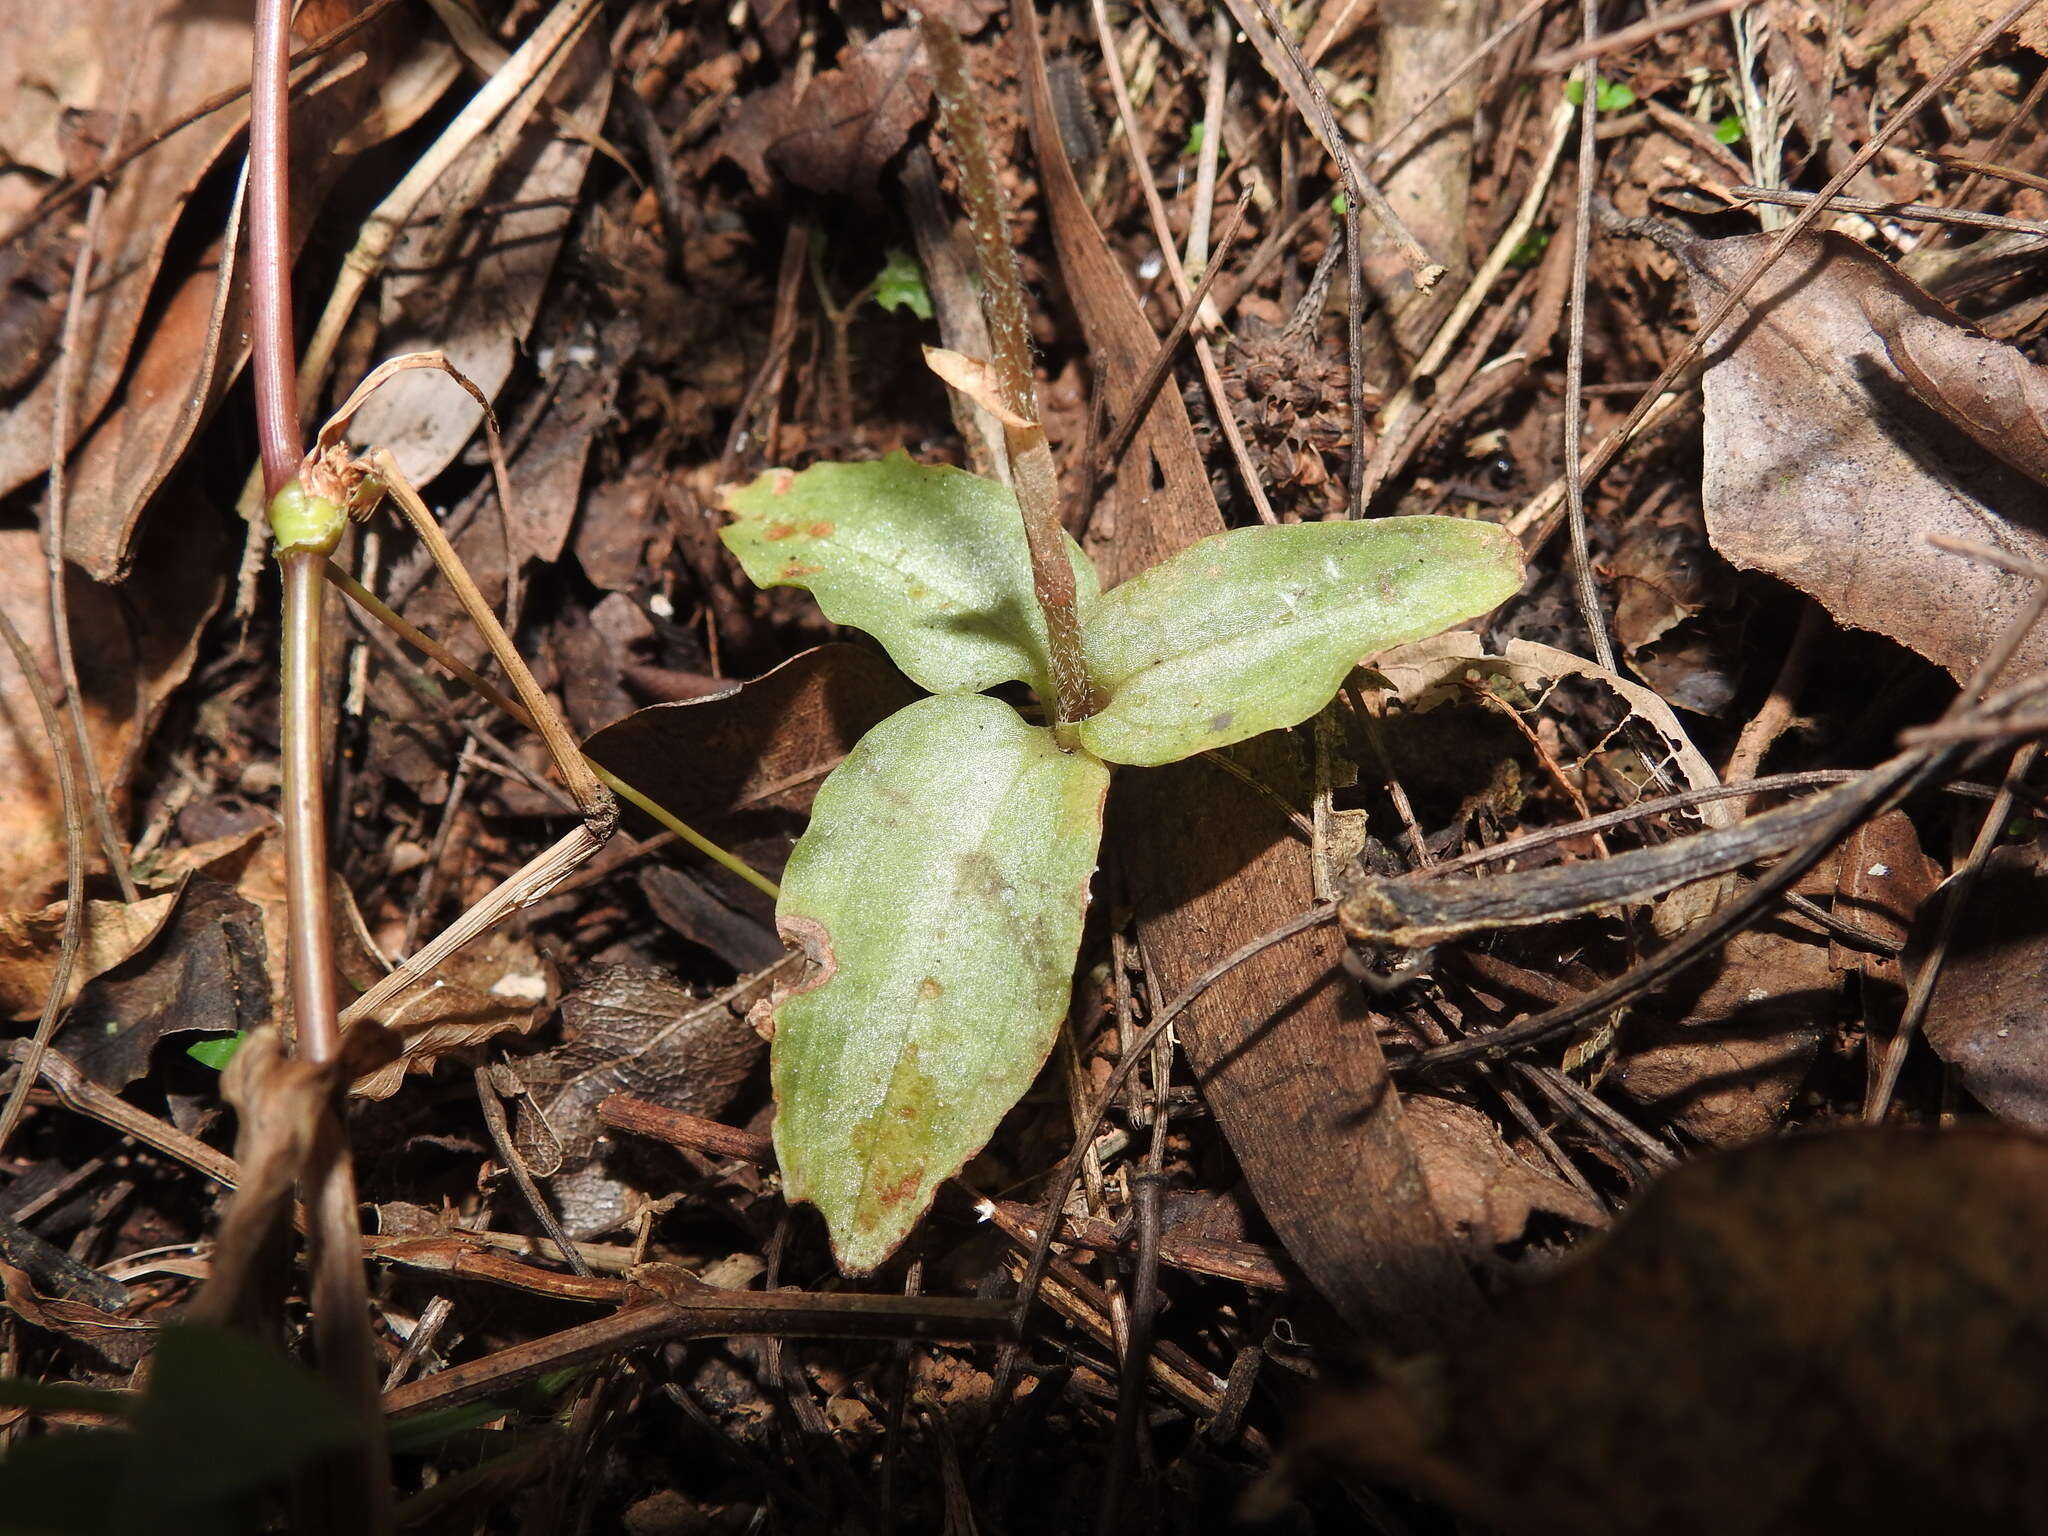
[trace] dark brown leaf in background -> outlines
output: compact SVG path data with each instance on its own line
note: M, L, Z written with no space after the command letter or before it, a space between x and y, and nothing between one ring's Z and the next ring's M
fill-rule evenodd
M929 110L932 87L921 40L913 28L896 28L879 33L862 46L842 49L837 67L816 74L767 152L770 162L796 184L813 190L874 198L881 168L904 148L911 131Z
M161 931L143 953L87 983L53 1042L93 1081L117 1091L147 1076L159 1041L182 1032L220 1033L255 1030L270 1019L268 954L260 911L221 882L197 876L186 883Z
M1325 1402L1300 1428L1305 1444L1355 1470L1411 1484L1509 1536L1749 1536L1801 1531L2048 1530L2048 1459L2038 1454L2048 1386L2048 1146L2029 1137L1985 1130L1940 1132L1855 1131L1762 1145L1681 1168L1644 1196L1612 1235L1554 1278L1511 1297L1468 1350L1404 1363L1361 1392Z
M587 754L712 839L738 840L790 828L789 812L806 813L820 781L866 731L920 694L877 654L852 644L832 643L803 653L760 678L714 697L646 707L592 735L583 745ZM658 829L630 805L622 810L628 830L644 837Z
M589 1237L613 1228L629 1214L631 1187L602 1166L597 1105L616 1092L712 1118L725 1109L763 1054L765 1043L725 1001L702 999L657 970L623 965L600 968L561 999L564 1044L515 1064L536 1109L545 1119L548 1139L560 1148L561 1166L550 1184L570 1233Z
M2037 847L1996 848L1973 893L1935 987L1923 1028L1930 1044L1967 1091L2005 1122L2038 1133L2048 1133L2048 996L2048 879Z
M1988 544L2027 560L2048 561L2039 487L1995 464L1919 398L1866 312L1867 307L1907 334L1923 370L1956 371L1947 344L1962 348L1965 324L1847 237L1833 233L1796 240L1708 349L1703 490L1710 534L1720 552L1738 566L1766 571L1816 597L1840 623L1890 636L1962 679L2029 596L2029 583L1926 544L1931 533ZM1709 309L1770 243L1770 235L1678 243L1697 309ZM2015 663L2024 669L2048 662L2048 637L2037 631ZM1960 377L1943 386L1954 401L1969 398ZM1976 368L1985 354L1968 347L1966 362ZM2013 354L2012 369L2033 368Z

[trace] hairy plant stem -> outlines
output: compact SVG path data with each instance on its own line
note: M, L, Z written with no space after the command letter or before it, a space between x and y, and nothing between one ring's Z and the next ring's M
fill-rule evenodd
M310 1284L316 1357L324 1377L361 1418L362 1437L355 1448L323 1464L301 1491L313 1526L337 1532L381 1533L392 1529L392 1498L352 1170L337 1083L313 1128L299 1186L308 1214ZM322 562L340 532L338 508L326 542L279 538L283 592L281 705L282 797L290 927L288 965L298 1053L312 1063L338 1066L341 1051L323 807L323 757L320 707ZM296 386L289 230L288 60L290 0L257 0L251 79L249 231L252 365L266 497L274 509L307 501L297 483L304 455Z
M919 24L932 67L941 124L954 153L980 272L993 353L990 363L1003 411L1006 446L1029 547L1035 595L1047 623L1055 731L1065 745L1072 744L1061 728L1089 717L1102 707L1082 657L1076 587L1060 519L1057 476L1036 401L1024 291L1009 234L1005 199L959 33L950 23L927 14Z

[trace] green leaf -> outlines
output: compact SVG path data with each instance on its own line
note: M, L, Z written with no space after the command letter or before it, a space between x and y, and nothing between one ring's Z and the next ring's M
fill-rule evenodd
M798 473L778 469L724 494L731 521L721 535L757 586L796 585L811 590L828 619L865 630L882 644L902 671L931 693L977 692L1010 681L1028 682L1049 698L1044 618L1034 596L1022 517L1010 489L954 468L918 465L900 453L878 462L816 465ZM1094 599L1098 584L1092 566L1076 544L1068 540L1082 611Z
M1598 112L1618 112L1634 105L1637 99L1636 94L1630 87L1621 82L1601 80L1596 85L1595 105Z
M926 287L920 265L913 255L899 248L890 250L886 262L873 283L873 301L886 312L908 308L920 320L931 320L934 313L931 297Z
M206 1039L187 1046L186 1054L199 1063L218 1071L224 1071L246 1038L246 1031L237 1031L232 1034Z
M869 1272L897 1248L929 1204L937 1187L982 1147L1044 1063L1065 1010L1099 838L1108 770L1087 754L1062 752L1047 730L1026 724L1009 706L983 695L921 699L871 731L819 789L810 825L788 860L777 925L818 963L810 982L778 1004L771 1064L777 1105L774 1138L788 1196L821 1208L839 1264L850 1273Z
M1723 145L1733 145L1743 140L1744 132L1740 118L1731 112L1718 120L1714 128L1714 138Z
M1205 138L1206 123L1196 122L1191 128L1181 154L1187 157L1196 157L1201 153Z
M1521 554L1513 538L1492 523L1420 515L1371 521L1244 528L1206 538L1099 598L1083 625L1083 648L1094 680L1110 697L1104 710L1079 725L1081 744L1109 762L1150 765L1170 762L1306 720L1331 698L1352 666L1365 654L1435 633L1494 607L1520 588Z

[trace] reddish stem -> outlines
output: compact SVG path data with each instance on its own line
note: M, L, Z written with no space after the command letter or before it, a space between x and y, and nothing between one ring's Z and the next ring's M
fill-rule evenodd
M297 395L289 229L289 141L288 122L289 0L257 0L252 66L248 215L252 366L266 500L297 476L304 451Z

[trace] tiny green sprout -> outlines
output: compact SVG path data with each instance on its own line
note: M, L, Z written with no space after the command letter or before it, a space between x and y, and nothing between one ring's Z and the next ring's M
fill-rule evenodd
M1596 77L1594 101L1596 113L1608 113L1622 111L1636 103L1636 93L1624 83ZM1564 90L1565 99L1573 105L1582 105L1584 100L1584 82L1573 80L1566 83Z
M1714 128L1714 138L1722 144L1731 146L1741 141L1745 137L1740 118L1731 112L1719 119Z
M278 554L309 552L324 555L334 551L347 525L347 514L342 506L323 496L307 491L301 481L294 479L279 490L269 504L268 515Z
M1510 266L1521 269L1535 266L1543 258L1552 237L1552 231L1546 227L1531 230L1513 249L1507 259Z
M246 1031L237 1031L232 1034L206 1039L187 1046L186 1053L190 1058L216 1071L224 1071L239 1050L246 1037Z
M943 1182L973 1158L1038 1075L1067 1013L1112 768L1164 765L1307 721L1328 703L1362 657L1483 614L1520 589L1520 548L1506 530L1482 520L1423 516L1233 529L1202 540L1105 593L1080 546L1065 540L1080 658L1096 708L1061 737L986 690L1022 683L1049 698L1050 630L1016 496L997 482L896 456L879 462L778 470L726 492L724 542L756 585L805 587L829 619L866 630L908 677L931 693L874 726L818 789L809 826L790 855L777 906L777 928L813 962L804 978L775 1001L771 1073L777 1108L774 1137L786 1195L822 1210L838 1263L852 1274L872 1271L903 1242Z
M1348 212L1348 201L1344 193L1340 192L1332 195L1329 205L1332 213L1341 217Z
M1205 141L1206 122L1197 122L1193 126L1185 142L1182 152L1184 157L1195 157L1200 155Z
M885 264L874 280L871 291L874 302L886 312L907 309L921 320L930 320L935 312L917 257L899 248L889 250Z

